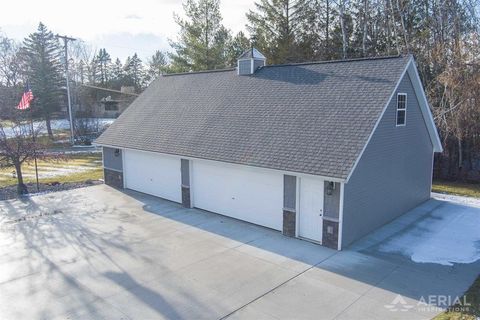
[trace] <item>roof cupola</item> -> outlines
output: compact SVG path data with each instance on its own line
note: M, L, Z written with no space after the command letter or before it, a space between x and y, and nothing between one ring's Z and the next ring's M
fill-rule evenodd
M237 71L238 75L250 75L254 73L259 68L265 66L266 62L266 57L259 51L253 47L252 48L244 52L238 59L237 67Z

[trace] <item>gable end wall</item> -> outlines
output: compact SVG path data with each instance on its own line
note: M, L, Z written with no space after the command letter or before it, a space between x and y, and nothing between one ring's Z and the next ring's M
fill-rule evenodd
M402 80L370 141L348 183L345 184L343 219L342 246L345 247L349 244L406 212L430 198L432 173L433 147L408 72ZM397 93L407 93L407 119L406 126L396 128L396 109Z

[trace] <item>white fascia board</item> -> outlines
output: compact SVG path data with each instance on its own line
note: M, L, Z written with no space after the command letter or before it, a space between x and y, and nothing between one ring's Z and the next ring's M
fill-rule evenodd
M337 250L342 250L343 229L343 221L344 201L344 190L345 184L341 182L340 187L340 193L339 214L338 231Z
M341 183L346 181L343 179L310 174L299 172L288 171L277 169L258 166L247 165L238 163L223 161L213 160L202 158L197 158L193 157L174 154L163 153L159 152L145 150L132 148L117 146L108 145L102 144L101 146L120 149L125 150L129 150L150 153L166 156L179 158L184 159L202 161L212 162L232 165L250 167L279 173L289 175L300 177L307 177L321 179L327 181L337 182Z
M124 165L125 163L125 152L122 151L122 172L123 183L123 187L126 188L127 186L126 174L127 173L123 172L125 169Z
M443 152L443 148L441 142L428 102L415 62L412 58L412 61L409 65L408 72L415 92L417 97L424 120L430 136L434 151L435 152Z
M367 140L355 162L347 177L344 183L348 183L360 160L376 130L384 115L386 111L394 96L396 96L396 92L409 67L413 60L413 56L412 58L411 56L406 66L398 80L389 98L386 103L371 132Z
M300 224L300 214L299 216L300 208L300 187L301 179L300 179L297 177L295 177L296 184L296 188L295 193L296 191L295 200L295 213L296 211L295 218L295 237L299 238Z

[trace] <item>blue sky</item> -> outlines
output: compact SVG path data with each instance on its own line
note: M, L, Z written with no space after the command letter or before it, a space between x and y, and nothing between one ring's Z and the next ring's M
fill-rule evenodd
M85 40L95 49L105 47L112 57L119 57L123 60L135 51L143 58L150 56L156 49L169 50L168 39L175 39L178 29L173 18L173 11L182 15L182 0L138 0L132 1L92 0L71 1L49 0L24 0L22 1L9 1L3 4L0 13L0 31L9 37L21 40L30 33L34 31L40 20L55 33L64 34ZM220 3L225 26L235 32L243 30L246 22L245 13L254 7L254 0L224 0Z

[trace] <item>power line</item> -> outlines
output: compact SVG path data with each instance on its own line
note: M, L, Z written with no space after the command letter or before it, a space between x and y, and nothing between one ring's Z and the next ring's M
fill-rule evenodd
M76 41L76 39L71 37L65 36L61 36L57 34L56 37L62 39L63 39L64 43L65 57L65 67L66 83L67 89L68 109L69 113L70 129L71 133L70 137L70 141L73 146L74 142L74 136L73 117L71 104L71 100L69 84L68 60L68 41Z

